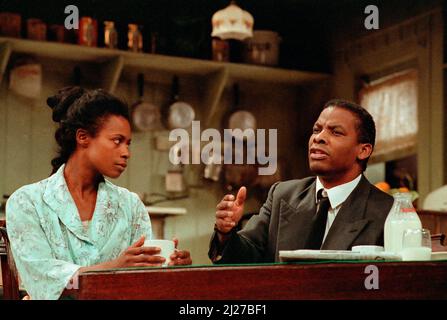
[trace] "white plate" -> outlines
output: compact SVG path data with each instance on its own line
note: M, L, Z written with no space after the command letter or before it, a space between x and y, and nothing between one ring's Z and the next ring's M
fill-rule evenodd
M431 256L431 260L447 260L447 251L442 251L444 252L432 252Z
M284 250L279 252L280 261L286 262L289 261L316 260L401 260L401 256L393 253L385 252L376 252L366 253L356 252L341 250L292 250L288 251Z

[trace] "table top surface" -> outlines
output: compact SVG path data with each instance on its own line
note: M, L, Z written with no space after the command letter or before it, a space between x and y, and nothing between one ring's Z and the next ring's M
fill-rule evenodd
M306 261L282 263L224 265L198 265L162 268L143 268L100 270L79 274L79 289L74 291L65 291L64 296L80 299L109 299L190 300L251 299L375 299L447 299L447 261L406 262L398 261L338 261ZM380 282L380 290L367 290L364 286L374 268Z

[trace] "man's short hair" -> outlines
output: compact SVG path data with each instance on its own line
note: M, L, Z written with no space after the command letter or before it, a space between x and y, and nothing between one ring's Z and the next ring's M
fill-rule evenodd
M376 129L374 120L370 113L364 108L356 103L345 100L339 99L334 99L329 101L324 105L323 110L329 107L337 107L342 108L349 111L357 117L358 121L357 125L358 141L360 143L367 143L371 144L374 150L376 133ZM365 171L367 167L369 157L365 159L360 161L361 166L363 171Z

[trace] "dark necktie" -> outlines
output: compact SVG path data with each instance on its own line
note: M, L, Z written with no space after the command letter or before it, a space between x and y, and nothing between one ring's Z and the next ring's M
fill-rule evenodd
M323 189L318 191L317 197L318 201L317 206L317 212L312 220L313 224L309 238L306 248L309 249L320 250L325 232L327 221L328 210L330 206L329 198L327 196L323 196Z

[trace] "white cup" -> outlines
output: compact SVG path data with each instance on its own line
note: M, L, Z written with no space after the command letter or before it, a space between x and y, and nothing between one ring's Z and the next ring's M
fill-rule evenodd
M352 252L358 252L364 254L372 254L382 252L384 251L384 247L383 246L367 245L361 245L352 247Z
M162 266L168 266L168 265L170 261L170 256L174 253L175 249L175 246L174 241L170 240L157 239L153 240L145 240L144 245L144 247L156 247L160 248L161 252L157 255L161 256L166 259Z

